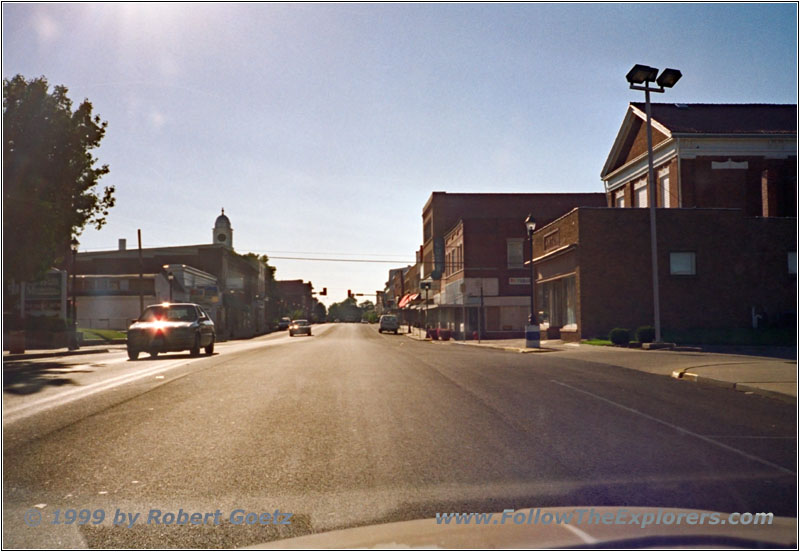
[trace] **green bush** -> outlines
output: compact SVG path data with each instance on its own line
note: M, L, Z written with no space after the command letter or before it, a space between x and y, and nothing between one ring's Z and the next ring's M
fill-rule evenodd
M630 341L630 331L627 329L619 328L615 328L610 331L609 335L609 339L613 344L618 345L627 345Z
M640 326L636 331L636 337L638 342L645 343L652 343L655 338L655 328L651 326Z

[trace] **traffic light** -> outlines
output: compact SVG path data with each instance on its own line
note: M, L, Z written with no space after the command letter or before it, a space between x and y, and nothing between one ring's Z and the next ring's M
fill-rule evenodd
M353 296L352 292L349 288L348 290L348 298L352 298Z
M318 294L321 295L326 296L327 294L327 288L323 288L323 290Z

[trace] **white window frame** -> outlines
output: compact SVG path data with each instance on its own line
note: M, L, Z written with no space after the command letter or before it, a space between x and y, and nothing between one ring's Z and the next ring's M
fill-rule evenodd
M614 196L614 207L619 208L625 208L625 193L623 189L616 192Z
M646 177L643 181L640 181L633 186L633 207L640 208L645 208L649 207L648 179L647 181ZM644 189L644 205L639 201L640 195L642 189Z
M667 208L673 207L672 202L670 191L670 184L669 173L658 176L658 180L659 184L659 189L661 193L661 199L662 207Z
M692 276L696 275L696 253L693 251L675 251L670 253L670 261L669 265L670 271L670 275L675 276ZM689 256L684 258L690 259L690 268L682 268L686 265L685 261L681 261L682 257L681 256Z

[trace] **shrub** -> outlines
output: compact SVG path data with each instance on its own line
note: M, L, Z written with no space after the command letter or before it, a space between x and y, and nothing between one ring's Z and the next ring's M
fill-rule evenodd
M613 344L618 345L627 345L630 341L630 331L627 329L619 328L615 328L610 331L609 335L609 339Z
M655 328L651 326L640 326L636 331L636 337L638 342L645 343L650 343L654 341L655 337Z

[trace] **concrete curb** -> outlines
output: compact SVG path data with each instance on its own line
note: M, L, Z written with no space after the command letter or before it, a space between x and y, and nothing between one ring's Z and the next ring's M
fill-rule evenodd
M481 343L472 343L468 342L454 341L453 344L457 345L466 346L481 347L520 353L524 354L527 353L543 353L556 351L558 349L546 349L542 348L534 349L523 348L493 345Z
M421 338L411 334L406 333L405 336L418 341L423 341L432 343L479 347L489 348L499 350L524 354L529 353L543 353L556 351L559 349L542 348L536 349L532 349L494 345L483 343L472 342L470 341L466 342L453 340L442 341L429 339L430 338Z
M107 353L111 351L108 349L95 349L66 351L59 351L44 353L40 353L6 354L3 355L3 362L9 361L35 359L68 356L72 356L92 354Z
M698 383L705 384L737 391L755 394L796 404L798 400L794 396L776 391L764 389L753 385L722 380L699 375L688 371L693 368L688 368L681 370L677 370L672 373L672 378Z

